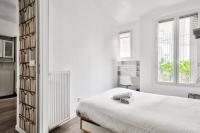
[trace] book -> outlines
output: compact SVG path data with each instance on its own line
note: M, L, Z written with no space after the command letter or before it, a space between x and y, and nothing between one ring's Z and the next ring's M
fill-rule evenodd
M30 87L31 85L30 89L31 88L30 90L34 92L36 92L36 80L35 79L31 79L30 81L31 83Z

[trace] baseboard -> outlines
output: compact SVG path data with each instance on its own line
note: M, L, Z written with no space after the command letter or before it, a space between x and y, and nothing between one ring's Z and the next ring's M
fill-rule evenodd
M76 117L76 114L75 113L69 116L71 117L69 119L65 120L60 124L58 125L61 126L65 124Z
M70 120L76 117L77 117L76 113L74 113L70 115Z
M65 124L76 117L76 116L75 112L74 114L70 115L70 118L62 121L63 122L59 122L61 123L55 126L48 130L52 130Z
M27 133L25 131L21 129L17 124L15 127L16 128L14 129L20 133Z

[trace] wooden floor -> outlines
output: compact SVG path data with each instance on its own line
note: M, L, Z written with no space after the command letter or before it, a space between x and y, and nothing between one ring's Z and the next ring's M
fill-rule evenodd
M16 98L9 98L7 99L0 99L0 133L18 133L15 131L16 119ZM57 128L50 132L51 133L84 133L84 132L80 130L80 119L77 117L67 123L63 125L62 126Z
M15 129L16 121L16 98L8 98L6 99L0 99L0 133L16 133Z
M67 123L63 125L62 126L55 129L50 132L51 133L84 133L84 132L80 130L80 119L77 117L73 119Z

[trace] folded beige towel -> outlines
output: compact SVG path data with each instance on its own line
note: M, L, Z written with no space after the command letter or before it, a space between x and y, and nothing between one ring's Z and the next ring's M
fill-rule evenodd
M132 96L132 92L125 92L127 93L123 93L115 95L113 97L114 100L120 100L122 98L130 98Z
M121 97L120 102L125 104L129 104L129 100L126 98L122 98Z

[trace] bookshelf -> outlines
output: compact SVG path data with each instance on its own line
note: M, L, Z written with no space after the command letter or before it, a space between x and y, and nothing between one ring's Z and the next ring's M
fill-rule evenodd
M19 127L28 133L37 133L37 78L37 46L37 37L36 39L37 33L37 10L36 12L37 5L37 1L35 0L19 0L19 25L20 33L19 37L20 43L19 53L20 59L19 57L20 74L19 79L20 83L19 94Z

